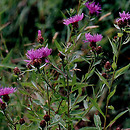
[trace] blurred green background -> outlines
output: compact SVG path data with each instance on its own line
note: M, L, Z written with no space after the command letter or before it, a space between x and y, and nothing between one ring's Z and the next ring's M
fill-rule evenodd
M13 76L13 68L16 66L24 70L26 67L26 63L22 60L26 59L25 54L28 49L32 48L33 43L35 43L37 38L37 30L42 30L42 35L47 42L50 48L54 50L56 49L52 40L56 32L58 32L57 41L62 42L66 42L66 30L67 30L66 26L62 24L63 17L62 12L68 17L66 9L68 10L71 8L77 10L78 6L78 0L23 0L0 0L0 84L5 86L12 85L15 80ZM109 60L112 61L112 50L107 37L112 38L117 35L118 30L114 28L115 19L119 17L119 12L126 11L126 12L130 11L130 0L105 0L97 1L95 2L99 2L102 8L102 13L98 15L93 23L89 23L88 25L99 25L99 28L90 30L94 33L99 33L103 35L103 40L101 41L101 45L103 48L104 55L105 57L105 61ZM130 104L128 101L130 98L130 71L128 71L117 80L118 84L117 91L115 95L112 99L110 103L115 107L115 111L113 111L112 116L117 114L117 113L126 109ZM130 46L128 44L123 46L119 60L118 64L119 68L126 65L130 62L130 57L129 52ZM128 113L118 120L115 125L118 126L118 125L124 128L130 127L130 119ZM0 112L0 130L8 130L7 125L2 114ZM100 21L99 20L100 17L111 12L111 14ZM87 8L84 8L83 11L84 13L88 14ZM83 20L82 24L84 24L88 21ZM56 51L53 51L53 54L56 55ZM79 66L83 71L84 67Z

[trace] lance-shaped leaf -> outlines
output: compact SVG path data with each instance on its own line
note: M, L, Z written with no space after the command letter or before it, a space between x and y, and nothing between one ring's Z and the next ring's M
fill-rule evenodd
M103 83L107 85L108 88L110 88L109 84L105 78L99 73L101 72L96 71L98 72L95 72L103 82Z
M124 111L120 113L110 122L106 128L107 128L112 124L120 117L127 112L129 111L127 110Z
M112 47L113 53L113 54L117 56L117 49L116 44L109 39L109 36L108 38L110 43Z
M118 77L123 74L129 69L130 65L129 63L128 65L116 71L114 78L116 79Z
M90 100L92 103L102 115L105 119L105 115L104 114L98 105L96 101L91 98L90 99Z

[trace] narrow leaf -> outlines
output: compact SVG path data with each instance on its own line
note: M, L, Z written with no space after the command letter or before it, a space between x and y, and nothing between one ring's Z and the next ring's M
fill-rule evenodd
M108 39L112 47L113 53L113 54L117 56L117 48L114 42L112 42L109 38L108 36Z
M116 86L113 91L108 95L107 99L110 100L110 98L114 95L116 91Z
M63 50L60 44L55 40L55 44L59 52L60 50L62 53Z
M105 116L101 109L99 107L95 100L94 101L91 97L90 100L92 103L102 115L105 119Z
M101 127L101 123L100 116L99 115L95 115L94 113L94 122L96 126L97 127Z
M120 117L127 112L129 111L127 110L124 111L120 113L110 122L106 128L107 128L112 124Z
M103 83L107 85L108 88L110 88L109 84L105 78L98 72L95 72L103 82Z
M125 71L127 71L129 69L130 65L129 63L128 65L116 71L114 78L116 79L116 78L125 73Z

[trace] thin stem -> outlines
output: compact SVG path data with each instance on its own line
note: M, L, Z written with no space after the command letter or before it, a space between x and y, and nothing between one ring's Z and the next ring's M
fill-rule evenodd
M70 110L69 105L70 107L70 103L69 99L70 101L69 96L69 87L68 74L67 75L67 93L68 105L68 120L70 117ZM68 130L71 130L71 127L69 121L68 124Z
M109 100L111 99L107 98L106 109L105 117L104 122L104 129L102 130L106 130L106 126L107 116L108 110ZM121 48L122 44L121 45L122 41L122 36L119 43L119 47L116 59L116 66L118 61L118 60ZM109 90L108 95L110 94L112 86L114 81L114 77L115 75L116 69L114 69L111 82Z
M9 118L5 111L3 110L4 115L9 122L14 128L16 130L16 126Z
M49 112L48 110L49 117L50 115L50 99L49 95L48 84L47 86L47 92L48 104Z

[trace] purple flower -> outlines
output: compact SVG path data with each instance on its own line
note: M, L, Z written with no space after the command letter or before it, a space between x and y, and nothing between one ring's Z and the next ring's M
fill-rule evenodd
M14 93L16 90L16 88L10 87L4 87L6 88L1 88L0 91L0 96L8 95L9 94Z
M102 12L99 11L101 10L101 7L98 2L97 6L94 1L93 3L90 2L86 2L85 5L89 10L90 12L90 14L97 14L97 15Z
M85 34L86 40L85 42L90 42L90 48L91 46L93 50L97 49L95 48L96 46L96 42L101 41L101 40L103 36L100 34L96 34L92 35L89 33L87 33Z
M87 40L86 42L95 42L95 43L99 41L101 41L101 40L103 36L100 34L94 34L93 37L90 33L86 33L85 36Z
M130 15L128 11L126 14L124 10L123 13L119 12L120 18L119 17L116 21L119 27L124 27L128 25L130 21Z
M43 62L41 60L45 58L49 55L51 54L52 50L53 49L48 49L46 46L45 48L43 47L35 50L33 49L27 51L26 55L29 60L23 60L29 63L28 64L28 65L31 64L35 65L33 64L34 60L36 62Z
M124 10L123 13L119 12L120 17L123 18L130 19L130 15L128 11L126 14Z
M78 21L81 21L83 19L84 15L83 12L80 16L79 14L74 16L67 19L65 19L63 20L63 24L67 25L72 24L73 26L76 25L77 26L78 25Z

